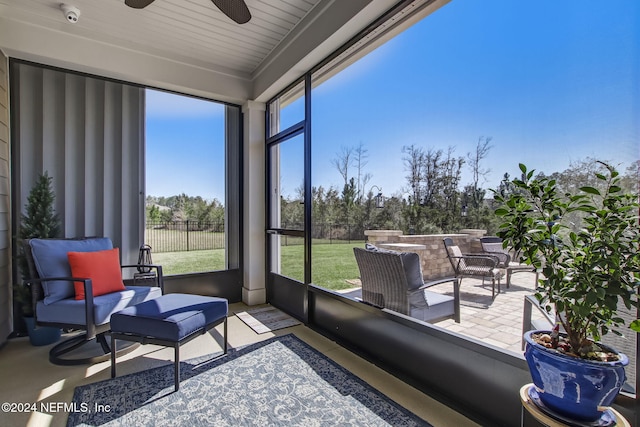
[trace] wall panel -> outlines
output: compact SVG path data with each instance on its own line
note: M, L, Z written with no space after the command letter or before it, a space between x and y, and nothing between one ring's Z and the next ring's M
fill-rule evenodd
M12 140L14 173L13 211L16 216L24 207L29 192L37 176L46 171L52 176L56 199L56 210L61 219L63 237L95 236L100 235L110 237L120 249L123 263L135 262L143 233L144 204L142 187L144 170L143 148L144 142L144 89L133 86L38 66L13 60L11 66L16 116L13 121L19 129Z

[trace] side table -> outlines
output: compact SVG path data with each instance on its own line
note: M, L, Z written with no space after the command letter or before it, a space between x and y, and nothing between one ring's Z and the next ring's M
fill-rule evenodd
M521 414L521 427L524 426L525 409L530 414L539 422L548 427L574 427L584 425L579 423L574 423L568 424L552 417L541 410L531 399L529 395L529 389L535 386L531 383L529 383L520 388L520 397L522 405ZM616 419L615 426L624 427L631 427L631 424L618 412L612 408L608 409L615 415Z

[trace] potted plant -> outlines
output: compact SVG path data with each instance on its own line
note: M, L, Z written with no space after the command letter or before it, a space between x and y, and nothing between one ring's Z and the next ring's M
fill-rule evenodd
M549 410L573 420L595 421L603 417L603 407L609 407L625 381L624 366L629 363L626 356L600 343L600 338L610 332L621 334L617 328L624 326L625 322L618 312L619 303L628 308L639 306L637 295L640 273L638 210L638 196L624 192L620 185L621 179L615 168L601 162L603 173L596 173L598 187L581 187L578 194L564 194L552 177L534 177L534 171L521 164L522 179L511 180L513 191L510 195L500 195L495 191L495 198L501 205L495 212L503 221L497 234L503 239L503 244L520 254L520 261L533 266L543 273L538 282L535 295L541 307L555 316L559 325L551 331L531 331L525 334L526 346L525 354L535 386L536 399ZM569 222L576 212L582 217L582 225ZM638 319L628 325L638 332Z
M43 238L58 237L60 230L60 221L54 210L55 194L51 187L52 179L46 172L39 176L29 194L25 208L25 212L22 216L18 236L20 240L35 238ZM24 284L14 285L14 298L24 320L32 345L47 345L59 340L61 333L60 328L46 327L36 327L34 316L31 288ZM18 263L23 279L27 279L29 269L21 242L18 246L19 250Z
M60 328L50 327L36 326L33 310L31 289L24 285L14 285L14 298L20 311L21 316L24 321L29 338L30 343L35 346L42 346L51 344L59 340L62 332Z

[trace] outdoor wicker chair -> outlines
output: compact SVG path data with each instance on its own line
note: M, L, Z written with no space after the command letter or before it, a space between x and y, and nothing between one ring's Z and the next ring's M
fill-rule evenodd
M364 302L377 307L392 310L420 320L432 323L449 318L453 318L455 322L460 322L459 291L458 280L454 276L427 282L423 280L418 254L410 252L399 252L374 249L370 250L359 248L354 248L354 254L359 268L362 285L362 298ZM428 290L428 288L449 282L453 284L453 296Z
M502 276L502 272L499 267L500 261L497 256L486 254L463 254L458 246L456 246L451 238L445 238L443 240L447 255L457 278L461 281L463 277L477 278L481 278L484 284L484 279L490 279L492 283L492 299L495 299L495 286L497 281L498 287L498 293L500 293L500 281Z
M509 289L511 282L511 276L516 273L523 272L536 272L536 278L535 283L537 284L539 278L539 274L535 267L532 266L511 261L511 257L507 250L503 246L503 241L501 238L494 236L486 236L479 239L484 253L496 256L499 260L499 267L506 270L506 284Z

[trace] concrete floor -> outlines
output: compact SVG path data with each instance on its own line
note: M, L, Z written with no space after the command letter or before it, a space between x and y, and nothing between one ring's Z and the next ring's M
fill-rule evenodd
M48 363L48 353L50 346L32 347L26 338L10 339L0 351L0 402L14 403L57 402L71 402L75 386L108 379L110 375L109 362L86 366L58 366ZM302 325L258 335L235 316L229 315L229 344L231 348L243 346L278 335L292 333L341 365L398 403L437 427L465 427L478 425L473 422L340 346ZM169 363L173 360L173 350L146 344L118 360L118 376ZM35 412L15 413L0 412L0 426L66 426L66 412L48 413ZM181 360L221 351L214 337L219 334L206 334L184 345L181 349ZM230 305L230 312L234 313L246 310L247 306L239 303ZM222 325L215 329L220 332Z

